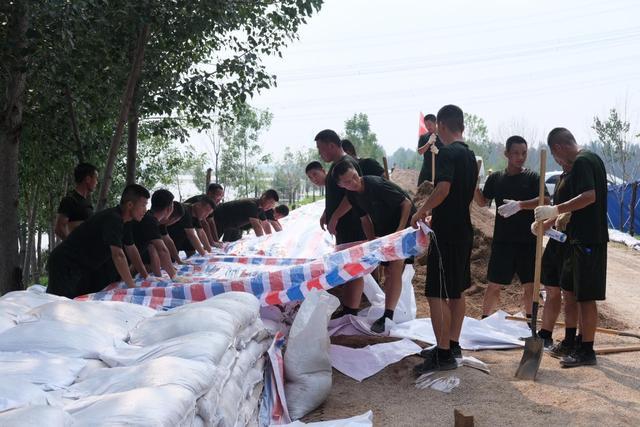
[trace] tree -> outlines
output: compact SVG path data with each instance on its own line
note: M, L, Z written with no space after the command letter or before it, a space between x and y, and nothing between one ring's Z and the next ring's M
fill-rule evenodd
M614 108L609 111L609 116L605 121L596 116L594 119L592 127L596 134L596 139L594 145L603 156L609 174L621 178L625 183L630 181L637 177L639 172L638 151L638 144L634 142L634 138L630 131L632 125L625 119L620 117L618 110Z
M356 113L353 117L345 121L345 131L344 138L349 139L353 144L356 149L358 157L365 158L372 158L380 162L385 155L385 149L378 143L376 134L372 132L367 114L363 113Z
M423 157L419 155L416 151L412 149L403 148L399 148L388 158L389 166L392 168L396 167L406 169L420 170L422 166Z

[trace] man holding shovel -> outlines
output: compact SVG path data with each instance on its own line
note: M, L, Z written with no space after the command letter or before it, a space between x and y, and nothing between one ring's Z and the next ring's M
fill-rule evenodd
M567 295L577 301L582 339L580 346L569 355L561 359L561 367L573 367L587 365L593 365L597 363L593 345L598 318L596 300L605 300L608 231L607 222L607 191L606 170L603 162L595 153L579 147L570 131L564 128L555 128L549 133L548 144L555 159L561 166L567 165L571 166L571 175L567 182L570 200L554 206L540 206L535 209L535 221L543 221L571 212L570 226L568 232L569 245L563 266L563 275L568 273L571 279L562 284Z

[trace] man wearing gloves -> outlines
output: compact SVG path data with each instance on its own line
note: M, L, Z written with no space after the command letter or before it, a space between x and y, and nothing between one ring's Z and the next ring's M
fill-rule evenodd
M564 214L571 213L567 250L563 267L563 275L568 274L570 279L562 283L563 289L570 298L575 298L579 313L582 342L572 353L562 358L560 363L562 367L573 367L587 365L593 365L597 363L593 345L598 316L596 301L605 299L608 231L607 222L607 191L606 170L603 162L595 153L579 147L570 131L564 128L555 128L549 133L548 142L552 155L561 166L571 166L571 175L567 182L570 200L554 206L545 205L535 208L535 221L544 221Z
M492 315L498 302L502 286L511 284L515 273L524 287L523 305L528 317L531 315L536 242L530 231L530 225L533 219L533 209L538 205L539 174L524 167L527 157L527 141L519 136L512 136L507 139L504 155L507 159L506 170L493 173L488 177L483 189L476 188L474 200L481 207L487 206L492 199L496 200L497 211L487 277L489 284L485 292L482 318ZM550 203L547 196L544 203Z

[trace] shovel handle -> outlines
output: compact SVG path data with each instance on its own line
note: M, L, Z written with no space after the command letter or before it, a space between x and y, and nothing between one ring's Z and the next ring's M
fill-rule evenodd
M534 275L533 300L531 327L533 333L536 329L537 317L537 310L539 303L539 298L541 279L541 269L542 249L544 231L542 225L542 221L539 221L537 226L536 241L535 266ZM546 148L543 147L540 152L539 190L538 206L544 206L545 186L546 159L547 155Z
M605 334L621 336L632 337L640 339L640 335L629 332L621 331L605 328L597 327L596 332ZM530 320L522 317L514 316L506 316L505 318L508 320L512 320L516 321L527 322ZM555 322L555 326L563 327L567 325L563 322Z
M640 351L640 346L628 346L624 347L607 347L595 348L594 350L596 354L608 354L628 352L633 352Z

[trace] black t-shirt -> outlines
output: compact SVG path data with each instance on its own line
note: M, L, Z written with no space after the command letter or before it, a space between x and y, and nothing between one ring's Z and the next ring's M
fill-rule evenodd
M440 182L449 182L451 185L449 193L442 203L432 211L432 227L439 241L458 243L471 241L473 235L473 231L470 218L470 204L473 199L476 186L478 171L475 155L464 142L456 141L448 145L442 147L436 157L436 185Z
M67 194L61 201L58 208L58 213L67 217L69 222L86 221L93 213L93 207L90 199L84 197L74 190Z
M240 199L219 204L214 212L215 223L223 228L243 228L250 224L250 218L255 218L261 220L265 220L266 218L264 212L259 205L259 199L252 198Z
M207 198L208 200L208 196L203 194L204 195L199 195L193 196L185 200L184 203L186 203L192 205L204 199L202 198ZM206 217L208 218L212 218L213 216L213 212Z
M177 248L181 248L186 239L185 229L200 229L201 225L200 221L192 216L192 205L186 203L182 203L184 213L180 220L170 226L166 227L168 234L174 242Z
M486 180L482 193L486 199L496 199L496 212L493 241L498 242L523 243L531 243L535 241L535 237L530 230L531 224L534 220L534 210L522 210L508 218L503 217L497 213L497 208L505 203L504 199L523 201L534 199L539 195L539 173L526 169L517 175L508 175L506 170L492 173ZM549 195L545 186L545 195Z
M331 217L342 201L346 194L346 190L338 185L333 176L333 169L336 164L343 160L349 162L358 173L363 176L357 161L347 154L337 161L333 162L326 176L325 189L325 211L327 225L331 219ZM352 209L340 218L336 227L337 230L349 230L361 228L359 216Z
M264 215L265 219L271 221L277 221L275 218L275 213L274 209L270 209L266 211L265 210Z
M570 199L590 190L595 190L596 198L595 202L582 209L572 212L568 238L583 244L601 244L609 241L607 221L607 189L606 170L603 162L599 156L588 150L581 150L575 160L572 169L570 177L567 181Z
M143 217L140 222L132 222L132 230L133 240L136 246L141 253L145 251L150 242L162 238L159 222L152 212L148 211Z
M363 177L368 175L375 176L384 176L384 169L375 159L371 158L361 158L356 161L360 167L361 172Z
M384 236L395 232L398 226L401 216L401 203L406 199L411 201L411 198L407 195L405 191L395 184L377 176L363 176L364 190L362 193L347 191L347 196L351 204L353 209L359 217L369 215L373 223L376 236ZM416 212L415 206L411 203L412 207L405 227L410 225L411 216Z
M65 257L72 266L92 270L96 270L111 259L111 246L123 247L124 224L120 207L114 207L99 212L92 216L81 224L58 246L53 250L65 253Z
M423 161L420 173L420 179L425 180L431 180L432 170L432 158L431 151L427 150L423 155ZM428 141L432 133L428 133L419 137L418 148L423 147ZM435 144L439 151L443 146L444 146L438 136L436 136Z

